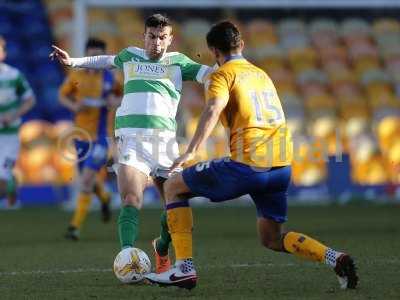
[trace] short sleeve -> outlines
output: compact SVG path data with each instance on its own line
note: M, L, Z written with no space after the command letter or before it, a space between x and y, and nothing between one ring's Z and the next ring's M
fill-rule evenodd
M229 90L230 84L228 79L225 73L221 71L216 71L212 73L211 73L207 79L206 78L205 87L205 92L206 102L207 102L211 99L219 98L220 99L225 99L225 100L229 99Z
M120 69L122 69L123 64L120 56L121 51L119 54L115 56L114 61L115 62L113 62L116 67Z
M123 68L123 62L126 61L127 51L126 49L123 49L115 56L113 64L118 68L121 69Z
M203 83L203 78L209 68L208 66L200 64L192 60L186 56L182 54L181 61L180 59L180 64L182 72L182 80L185 81L196 81L202 83Z
M16 94L23 100L27 99L28 97L33 96L33 92L28 82L23 74L19 73L17 78L16 81Z

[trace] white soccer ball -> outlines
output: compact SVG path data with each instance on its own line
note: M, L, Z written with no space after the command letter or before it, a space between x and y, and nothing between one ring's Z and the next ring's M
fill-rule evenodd
M143 279L145 274L149 273L151 269L151 263L149 258L145 252L140 249L131 247L123 249L119 252L114 261L113 269L116 276L121 282L126 283L135 283L139 282Z

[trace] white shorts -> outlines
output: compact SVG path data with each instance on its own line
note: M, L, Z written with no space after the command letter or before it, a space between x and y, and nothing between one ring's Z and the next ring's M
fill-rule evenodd
M0 136L0 146L1 144L0 153L0 180L9 180L11 177L13 168L18 156L19 148L19 139L18 135L12 134L5 134Z
M179 155L179 149L175 137L171 138L156 136L140 136L140 137L132 135L133 136L121 136L117 137L118 159L118 163L134 167L148 176L154 174L159 169L163 170L168 169Z

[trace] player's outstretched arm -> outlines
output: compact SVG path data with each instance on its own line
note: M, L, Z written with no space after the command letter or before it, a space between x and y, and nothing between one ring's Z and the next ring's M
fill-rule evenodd
M194 135L185 153L176 159L170 169L173 170L176 168L181 167L187 162L193 159L196 155L198 151L211 134L217 123L219 119L221 113L224 109L228 103L228 99L210 99L207 104L202 113Z
M53 50L49 56L51 60L57 59L62 65L72 67L82 68L101 69L109 69L115 67L114 63L115 55L105 55L93 56L77 58L71 58L68 52L52 44Z

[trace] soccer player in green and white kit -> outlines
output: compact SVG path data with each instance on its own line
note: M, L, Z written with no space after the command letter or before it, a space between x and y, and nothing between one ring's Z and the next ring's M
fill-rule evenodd
M166 52L172 41L172 27L168 18L159 14L151 15L145 22L144 48L129 47L121 51L116 56L108 55L78 58L70 58L67 52L54 46L54 50L49 57L56 58L64 65L73 67L96 68L112 68L116 67L122 70L124 74L124 94L121 104L116 113L115 132L118 148L118 169L117 173L119 190L123 202L118 221L119 235L121 248L132 247L138 235L139 221L139 211L142 206L143 193L151 173L155 179L155 183L163 196L161 176L165 178L174 160L179 155L178 146L176 142L176 123L175 118L182 88L182 81L197 81L203 84L203 79L211 69L207 66L196 63L183 54L176 52ZM153 241L156 257L156 272L162 272L169 269L168 247L171 240L168 232L165 211L161 219L162 228L160 238Z
M12 171L15 162L19 151L19 143L18 132L21 122L21 117L32 108L35 102L34 95L27 81L20 71L13 67L3 63L6 57L6 40L0 36L0 142L1 146L0 157L0 199L6 196L8 201L8 206L11 207L15 204L16 198L16 183Z

